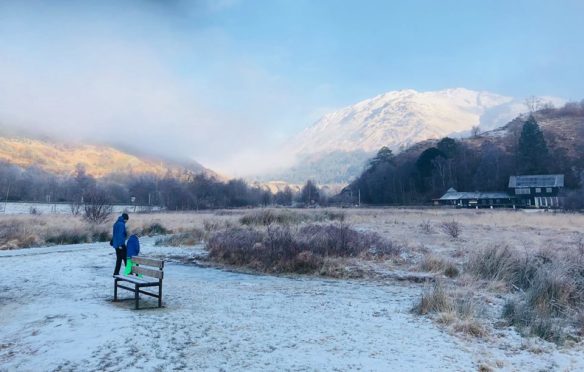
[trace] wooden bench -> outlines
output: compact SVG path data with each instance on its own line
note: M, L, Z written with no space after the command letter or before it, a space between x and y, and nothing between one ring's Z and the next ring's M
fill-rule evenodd
M114 301L117 301L117 292L119 287L134 292L135 304L135 309L139 309L139 293L153 297L158 298L158 307L162 307L162 287L164 263L165 261L142 257L134 257L131 261L137 265L132 266L131 275L114 275ZM158 287L158 294L142 290L146 287ZM133 284L133 287L123 285L119 282L128 282Z

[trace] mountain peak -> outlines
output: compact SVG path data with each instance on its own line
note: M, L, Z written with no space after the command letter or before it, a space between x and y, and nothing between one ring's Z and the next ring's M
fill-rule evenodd
M424 92L408 89L387 92L346 107L324 116L292 140L291 147L299 154L360 150L372 152L383 146L388 146L394 150L422 140L441 137L463 132L469 132L472 127L479 126L485 130L501 126L525 110L523 104L512 98L484 91L475 91L459 87L444 90Z

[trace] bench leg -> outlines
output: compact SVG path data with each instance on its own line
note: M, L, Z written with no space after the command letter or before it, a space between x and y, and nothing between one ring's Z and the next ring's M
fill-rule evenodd
M117 300L117 289L118 279L115 279L114 284L114 302L118 301Z
M158 307L160 308L162 305L162 286L160 283L159 287L158 300Z
M136 283L135 288L135 309L138 310L139 308L139 287Z

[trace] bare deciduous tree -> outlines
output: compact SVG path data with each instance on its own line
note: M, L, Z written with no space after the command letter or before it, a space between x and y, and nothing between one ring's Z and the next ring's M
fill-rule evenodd
M471 137L475 138L479 136L481 132L481 131L479 126L473 126L471 129Z
M541 98L534 96L530 96L525 99L524 103L528 109L530 113L533 113L542 108L544 102Z
M113 211L113 207L109 199L106 194L102 190L95 189L89 192L88 192L85 198L84 211L84 219L91 223L98 224L105 222L109 217Z

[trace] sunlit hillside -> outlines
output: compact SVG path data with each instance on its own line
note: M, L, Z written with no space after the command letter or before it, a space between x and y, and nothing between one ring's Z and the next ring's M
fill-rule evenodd
M170 171L174 174L181 172L185 169L199 173L215 174L194 161L187 165L140 157L107 146L85 145L67 145L29 139L0 137L0 160L23 167L37 166L48 172L62 174L68 174L75 170L77 164L84 164L86 172L98 178L111 173L131 173L135 174L146 173L153 173L159 175L163 175Z

